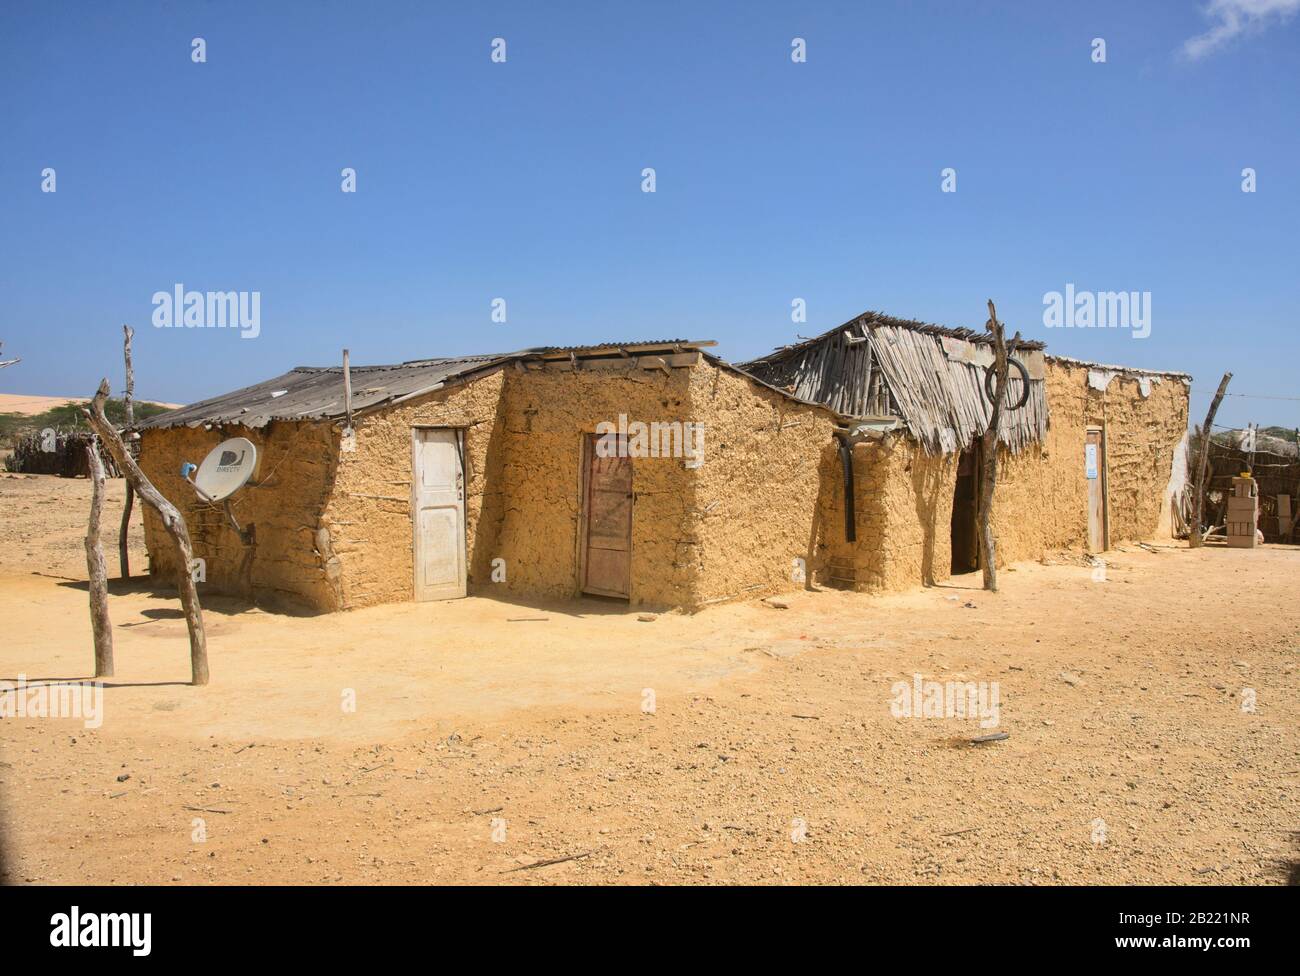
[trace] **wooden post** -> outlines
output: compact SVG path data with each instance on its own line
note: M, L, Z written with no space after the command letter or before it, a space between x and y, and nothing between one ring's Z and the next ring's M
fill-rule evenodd
M1203 501L1213 421L1233 374L1226 371L1209 408L1202 431L1202 449L1198 467L1193 504L1193 510L1188 539L1190 548L1200 547L1203 541L1202 524Z
M178 510L157 490L143 473L115 429L104 414L104 404L110 392L108 381L104 378L91 403L91 409L85 412L91 425L117 462L123 474L134 486L142 501L155 509L174 544L178 561L178 584L189 633L191 653L192 685L206 685L209 679L205 634L197 591L191 572L193 556L190 538L184 521Z
M351 430L353 426L352 409L351 405L352 399L352 392L350 376L349 349L343 349L343 372L345 399L346 429Z
M1008 381L1008 353L1003 324L998 321L993 300L988 300L989 319L985 328L992 334L994 350L995 393L991 407L989 423L981 441L982 473L977 519L981 554L981 565L984 589L997 592L996 563L996 544L991 525L991 517L997 473L998 430ZM1020 340L1018 331L1012 339L1013 345Z
M1298 478L1296 488L1291 497L1292 513L1288 530L1285 539L1293 539L1297 523L1300 518L1300 508L1298 504L1300 500L1300 478ZM1297 463L1300 464L1300 427L1293 431L1297 450ZM1279 521L1279 532L1281 527Z
M113 645L112 633L107 604L107 580L105 559L100 541L100 523L105 491L105 474L96 439L92 438L86 448L92 489L92 497L87 535L84 540L88 570L90 611L94 643L95 677L105 677L114 675Z
M129 326L124 324L125 391L124 396L125 424L125 436L130 451L134 420L133 396L134 380L131 347L133 331ZM130 578L128 537L130 521L133 509L134 491L133 485L127 479L125 502L119 531L119 554L120 578L125 580Z

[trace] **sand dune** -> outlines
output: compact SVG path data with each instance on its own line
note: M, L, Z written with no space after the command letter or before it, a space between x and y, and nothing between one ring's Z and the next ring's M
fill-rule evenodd
M69 402L84 402L90 398L86 396L43 396L0 393L0 412L27 416L36 415ZM179 406L178 404L162 404L163 406L172 407ZM142 400L138 397L137 402Z

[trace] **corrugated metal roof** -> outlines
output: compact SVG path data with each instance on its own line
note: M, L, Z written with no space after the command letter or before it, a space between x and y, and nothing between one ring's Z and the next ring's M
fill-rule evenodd
M517 355L533 354L537 355L572 352L594 352L606 350L613 351L623 348L630 349L645 347L650 348L669 348L679 346L686 350L717 345L715 340L693 340L682 338L673 339L653 339L622 342L614 341L592 344L569 346L556 346L536 347L520 351Z
M257 429L274 420L334 419L345 415L342 366L334 367L299 367L272 379L152 417L137 426L142 429L210 424L238 424ZM408 395L435 388L450 379L479 370L496 366L512 358L510 353L425 360L394 365L350 367L353 413Z
M299 367L272 379L155 416L137 425L138 429L154 429L211 424L238 424L257 429L273 421L334 420L346 416L341 366L326 367ZM563 354L580 355L616 354L624 350L640 352L677 349L695 349L716 344L708 340L669 339L568 347L539 347L513 352L409 361L396 365L350 366L353 415L382 408L386 404L436 390L445 383L509 363Z

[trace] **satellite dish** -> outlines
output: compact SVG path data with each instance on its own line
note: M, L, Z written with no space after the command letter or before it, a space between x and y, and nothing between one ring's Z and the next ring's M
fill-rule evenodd
M232 438L222 442L207 455L199 466L193 483L210 502L222 501L236 492L249 480L256 466L257 454L255 445L246 438Z

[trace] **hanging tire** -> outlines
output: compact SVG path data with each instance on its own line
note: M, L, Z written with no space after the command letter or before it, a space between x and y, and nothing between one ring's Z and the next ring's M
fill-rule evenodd
M1029 395L1030 381L1027 369L1021 361L1008 355L1008 368L1013 367L1019 372L1022 382L1022 394L1017 403L1007 405L1008 410L1017 410L1023 407L1026 403ZM995 400L995 371L991 367L986 369L985 388L986 396L991 405Z

